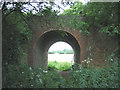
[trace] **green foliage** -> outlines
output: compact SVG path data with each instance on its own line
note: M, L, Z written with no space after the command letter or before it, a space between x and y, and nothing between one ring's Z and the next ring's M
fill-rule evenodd
M99 68L95 67L91 68L89 68L89 65L87 68L80 65L78 66L77 70L75 70L71 71L71 73L69 79L66 80L67 83L68 84L64 85L70 88L118 88L119 86L119 77L118 75L120 67L118 65L118 57L114 57L116 56L112 53L108 58L107 61L109 62L106 62L106 63L110 62L109 63L107 66Z
M44 16L48 17L49 16L57 16L58 12L59 11L52 10L52 9L51 5L50 7L46 7L42 12L41 10L41 15ZM39 13L38 14L39 16Z
M74 86L68 86L70 87L74 88L73 87L81 88L85 87L83 88L109 88L107 87L116 88L118 87L118 68L114 67L114 68L112 67L108 67L110 68L99 68L87 69L83 68L85 69L81 69L77 71L73 71L71 72L71 76L69 77L68 82L72 84Z
M73 50L65 49L64 50L60 50L48 52L48 54L53 54L57 53L62 54L73 54Z
M24 57L25 52L28 47L27 45L28 45L31 35L31 32L23 18L25 18L22 15L22 13L15 11L17 12L14 12L8 15L8 17L7 15L5 19L4 17L2 21L3 25L2 23L3 29L3 61L8 63L12 62L13 63L18 61L19 59L20 61L20 56L23 55ZM3 16L5 17L4 13Z
M120 34L119 28L120 30L120 23L119 26L115 26L113 23L112 25L106 26L101 28L100 32L108 34L110 36L114 36L116 34Z
M67 9L60 15L71 15L73 13L71 9Z
M31 10L29 10L25 7L23 6L26 5L31 6L33 5L31 3L27 2L18 2L20 3L15 2L9 3L11 2L4 2L3 6L2 7L3 12L2 13L2 18L3 40L3 59L4 63L18 63L18 61L20 62L23 57L26 57L26 54L29 47L30 47L29 42L31 38L32 34L29 26L27 22L27 17L32 16L33 16L33 12L36 7L32 6L35 8L31 8ZM40 10L40 12L37 12L36 15L45 16L45 17L48 16L55 16L57 15L57 11L53 11L50 5L50 7L45 6L47 7L45 8ZM43 3L39 3L40 6ZM27 11L27 12L25 11L26 9Z
M82 12L84 8L84 4L83 6L82 2L74 2L70 7L70 9L66 9L61 15L71 15L69 16L74 15L77 16L75 15L80 15Z
M70 9L66 9L61 15L67 16L71 18L69 21L69 22L65 22L65 25L67 23L68 25L66 26L70 26L68 27L72 29L73 28L74 28L78 30L83 34L85 34L89 35L89 30L88 32L89 24L83 20L81 19L84 18L80 16L83 16L82 13L84 9L85 6L80 2L74 2L70 7Z
M44 70L43 70L40 68L36 69L23 64L24 65L8 65L7 67L3 67L3 71L4 69L3 73L4 77L3 75L3 89L4 87L8 88L12 88L10 87L15 88L48 88L46 87L53 88L58 88L59 84L61 83L62 77L56 72L52 72Z
M99 28L99 31L103 30L102 31L102 32L107 33L109 34L107 35L113 36L117 34L120 34L119 31L120 25L119 27L118 18L118 3L113 2L115 3L110 2L112 3L99 3L95 2L97 3L87 3L89 4L85 5L85 9L83 11L83 15L84 15L88 18L86 18L87 20L86 21L90 26ZM93 23L90 22L93 21ZM89 17L90 15L90 19ZM94 18L91 18L92 17Z
M59 63L56 61L49 61L48 64L48 69L51 70L56 71L57 70L56 65Z
M49 61L48 64L48 69L55 71L58 70L65 71L71 68L72 68L72 63L66 62L61 62L53 61Z
M71 9L69 9L64 12L60 15L64 15L71 16L72 20L69 22L72 26L72 27L77 29L80 30L81 33L89 34L92 31L90 30L95 31L94 30L105 33L111 36L115 36L120 34L120 30L119 32L120 26L118 22L118 3L114 2L104 3L106 2L93 2L95 3L88 2L88 3L84 5L80 2L76 2L71 5ZM78 16L82 18L84 19L78 19ZM92 28L91 30L88 29Z
M56 52L52 51L49 51L48 54L54 54Z
M44 70L40 68L34 68L30 67L27 65L23 64L19 65L15 64L5 64L3 68L3 88L119 88L119 77L118 75L119 71L118 71L120 68L118 66L118 60L114 58L114 61L109 65L105 67L99 68L96 67L92 68L85 68L81 66L76 70L71 70L70 72L70 76L66 80L60 76L61 75L57 73L59 72L53 71L55 72L51 71ZM55 64L57 63L56 61Z
M32 68L27 65L17 63L20 61L22 56L23 58L28 48L29 41L31 37L31 32L27 23L26 22L26 17L32 14L31 12L30 12L26 14L20 11L23 9L23 3L12 3L15 7L8 9L6 5L5 7L3 4L2 21L2 34L3 43L2 41L3 53L3 68L2 66L3 71L3 73L2 71L3 76L2 80L3 88L118 88L119 86L118 70L120 69L118 66L118 61L119 59L114 55L116 54L111 54L106 62L110 63L108 65L108 66L100 68L85 68L81 66L76 70L71 70L70 77L66 80L64 79L55 71L54 72L41 69L42 68ZM120 27L117 20L118 20L118 3L89 3L85 5L81 3L77 2L72 5L71 4L71 9L68 10L63 13L63 15L73 16L72 17L69 23L67 20L69 28L77 28L81 32L89 34L89 28L94 28L91 30L97 30L100 32L106 33L111 36L119 35L120 33L119 31ZM55 61L54 64L48 64L48 69L50 66L53 70L66 70L72 67L67 63L63 64L63 63L59 64ZM52 16L50 15L56 16L56 12L52 11L50 6L47 8L42 10L40 15L45 16ZM87 18L79 19L77 18L77 14ZM62 33L62 36L66 35L66 33Z

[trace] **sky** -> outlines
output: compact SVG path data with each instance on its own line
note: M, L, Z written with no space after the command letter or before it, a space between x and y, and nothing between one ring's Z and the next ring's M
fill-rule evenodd
M60 6L61 8L59 8L55 6L53 7L54 8L54 10L60 10L60 14L63 13L65 9L69 9L70 8L70 5L66 5L66 6L64 6L61 4L62 1L64 2L64 0L54 0L55 4ZM22 10L23 12L26 11L26 12L29 12L27 10L30 10L34 7L31 6L30 5L28 6L28 5L22 5L27 8L27 10L25 8L24 11ZM69 0L73 2L78 1L82 2L84 4L91 0ZM37 4L35 2L34 3L31 3L33 6L37 7ZM12 7L12 4L7 6L8 8L11 8ZM0 7L4 3L2 2L2 4L0 3ZM34 10L33 13L36 13L36 11ZM42 0L42 1L47 1L47 0ZM37 10L39 10L39 8L36 8ZM44 7L44 4L41 4ZM10 0L6 0L6 1L10 1ZM46 4L48 7L49 5ZM15 0L13 0L14 2ZM17 2L18 0L16 0ZM61 8L63 8L62 10ZM1 0L0 0L1 1ZM11 0L12 1L12 0ZM49 0L48 0L49 1ZM64 10L63 9L64 9Z
M69 9L70 7L70 5L68 5L65 7L61 4L61 0L56 0L58 1L55 0L56 5L57 4L64 9ZM89 1L91 0L70 0L74 2L77 1L79 1L83 3L84 4L88 2ZM61 9L60 8L60 13L63 13L65 11ZM58 10L58 8L54 7L54 10ZM65 0L63 0L63 1L64 1Z
M60 10L60 13L59 14L63 13L65 9L69 9L70 8L70 5L66 5L66 6L64 6L61 4L62 0L54 0L54 1L56 5L59 5L61 8L59 8L55 6L53 7L53 10L58 10L59 11ZM84 4L87 2L91 0L71 0L72 2L79 1L81 2ZM32 6L27 6L27 5L24 5L29 11L31 8L33 8ZM33 6L37 7L37 4L36 3L31 3ZM34 14L36 13L36 11L33 11ZM41 5L44 7L44 4ZM50 6L46 4L47 6ZM63 8L62 10L61 8ZM37 9L39 10L38 8ZM63 0L64 1L64 0ZM64 10L63 9L64 9ZM26 10L25 11L26 11Z
M61 50L68 49L72 50L72 48L69 44L65 42L60 41L55 43L49 48L49 51L54 51Z

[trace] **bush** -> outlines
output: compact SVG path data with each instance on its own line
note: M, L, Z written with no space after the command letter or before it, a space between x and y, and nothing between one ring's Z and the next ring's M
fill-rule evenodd
M106 68L96 68L88 69L82 68L81 70L71 71L71 75L67 81L68 83L68 87L75 88L75 87L80 88L110 88L108 87L114 88L118 88L118 79L119 81L118 74L118 68L115 68L110 67Z
M119 81L118 72L120 71L118 71L120 68L118 65L118 58L116 57L111 57L111 54L108 59L109 64L107 66L100 68L95 67L91 68L89 68L89 66L86 68L83 67L79 65L79 69L77 70L75 70L71 71L71 73L69 79L67 81L68 85L67 83L67 87L73 88L77 87L78 88L118 88L119 86Z
M42 70L44 69L38 68L34 68L27 66L29 65L25 65L7 64L3 65L3 88L118 88L119 86L118 69L119 71L120 67L118 67L118 60L113 58L115 60L107 66L106 67L98 68L97 67L93 68L88 68L90 67L85 68L79 65L79 69L77 70L70 70L70 76L66 79L62 78L58 72L54 71ZM54 61L54 64L56 64L58 63Z
M3 67L3 88L45 88L49 87L50 89L50 87L54 88L58 88L59 85L63 79L57 72L53 72L41 69L42 68L33 68L26 65L8 65L7 67Z
M49 70L54 70L52 71L58 70L65 71L71 68L72 68L72 63L66 62L60 62L54 61L50 61L49 60L48 65Z
M22 16L24 15L23 14L22 12L18 12L18 11L13 12L7 16L6 15L5 13L7 13L10 11L8 10L5 12L4 10L3 15L4 18L2 18L2 28L3 26L2 31L3 31L2 34L3 38L2 36L3 56L4 63L18 63L21 59L22 58L26 56L24 55L27 51L28 48L30 48L29 42L31 38L32 34L31 35L31 31L29 27L26 22L25 22L23 18L26 18Z

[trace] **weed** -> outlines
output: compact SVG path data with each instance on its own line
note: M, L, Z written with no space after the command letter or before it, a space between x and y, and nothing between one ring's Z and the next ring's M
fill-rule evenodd
M72 63L66 62L61 62L53 61L49 61L48 64L48 69L50 70L54 70L52 71L58 70L65 71L71 68L72 68Z

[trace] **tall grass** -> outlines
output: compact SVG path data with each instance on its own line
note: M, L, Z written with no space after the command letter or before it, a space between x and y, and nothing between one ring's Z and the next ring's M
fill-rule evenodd
M48 69L51 70L56 71L54 70L59 70L64 71L69 69L72 68L72 63L68 62L61 62L53 61L49 61L48 64Z

